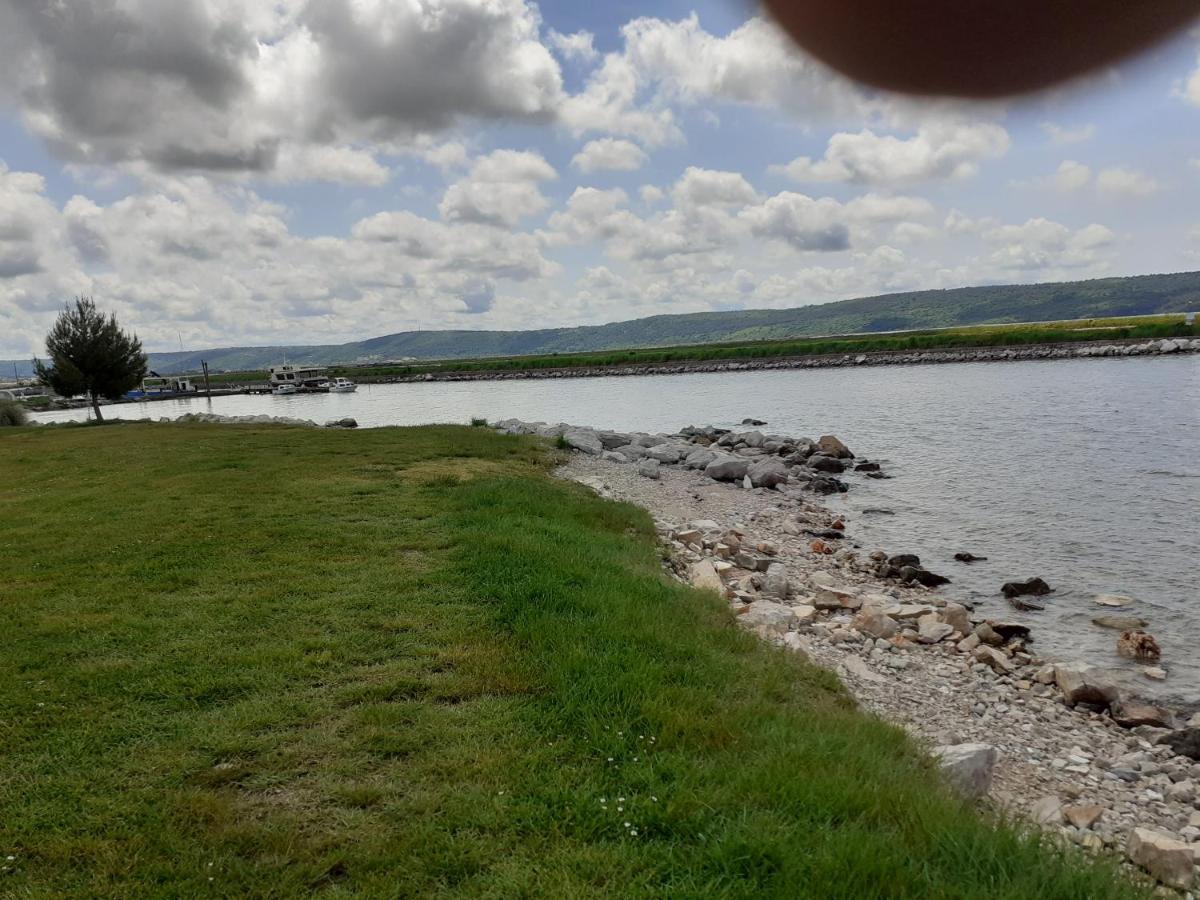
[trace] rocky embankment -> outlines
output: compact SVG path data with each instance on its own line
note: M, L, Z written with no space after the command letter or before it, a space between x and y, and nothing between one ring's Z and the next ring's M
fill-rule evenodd
M427 381L465 381L629 376L866 366L1071 359L1075 358L1152 356L1200 352L1200 339L1179 338L1148 341L1070 343L996 347L935 349L916 351L878 351L855 354L826 354L754 359L718 359L620 365L526 369L430 372L413 375L375 377L365 374L358 376L358 381L375 383L407 383Z
M638 503L653 513L676 575L726 598L738 624L787 651L799 652L835 670L864 707L903 726L929 747L952 783L968 795L1017 813L1089 851L1118 851L1166 885L1186 891L1194 882L1200 841L1200 716L1190 720L1126 695L1099 670L1079 662L1056 662L1039 658L1034 635L1022 624L984 618L936 593L945 576L928 571L908 548L866 550L853 544L853 523L835 516L821 504L820 494L847 489L846 477L887 477L877 464L854 456L834 435L812 440L773 435L751 428L736 433L708 427L654 435L508 421L496 424L502 433L541 434L575 450L560 472L607 496Z

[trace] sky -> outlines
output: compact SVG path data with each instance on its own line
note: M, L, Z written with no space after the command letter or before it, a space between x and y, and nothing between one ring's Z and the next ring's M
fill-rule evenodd
M1200 269L1200 31L1184 34L1131 62L1035 97L983 104L905 99L852 84L794 48L755 7L731 2L594 3L493 0L115 0L80 4L0 0L0 358L43 353L43 337L66 301L89 294L155 351L239 345L335 343L412 329L518 329L600 323L666 313L798 306L894 291Z

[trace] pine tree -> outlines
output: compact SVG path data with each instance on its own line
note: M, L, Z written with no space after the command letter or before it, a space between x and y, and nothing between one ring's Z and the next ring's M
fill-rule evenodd
M100 398L115 400L140 384L147 372L147 358L137 337L121 330L113 313L106 316L98 310L90 297L79 297L60 314L46 338L49 367L35 358L34 367L38 378L62 396L89 395L97 421L104 421L99 406Z

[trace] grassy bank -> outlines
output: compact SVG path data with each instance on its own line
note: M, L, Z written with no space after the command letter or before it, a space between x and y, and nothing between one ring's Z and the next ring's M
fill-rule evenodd
M1186 326L1182 314L1118 319L1094 319L1024 325L1008 325L914 331L895 334L859 334L834 337L773 340L578 353L414 362L410 364L328 368L329 373L364 380L451 372L478 373L567 368L620 366L725 360L778 358L893 351L943 350L1133 339L1139 340L1200 336L1200 326ZM214 375L214 383L240 384L266 381L266 372L255 371Z
M0 601L7 626L0 633L0 861L0 892L20 896L289 896L319 889L372 896L1119 897L1134 891L1114 874L987 824L945 792L900 732L859 713L832 676L739 633L720 600L663 579L647 515L547 479L545 450L477 428L382 429L355 433L279 427L132 424L0 431Z

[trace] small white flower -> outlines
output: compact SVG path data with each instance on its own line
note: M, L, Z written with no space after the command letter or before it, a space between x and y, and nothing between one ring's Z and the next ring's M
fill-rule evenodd
M622 797L618 797L618 802L624 802L626 798Z
M658 802L658 798L657 797L652 795L651 798L652 802Z
M614 761L614 758L612 757L608 757L607 760L610 763Z
M638 832L636 828L631 830L631 835L633 836L637 836Z
M625 822L624 825L626 828L630 828L631 827L631 823L629 822Z

